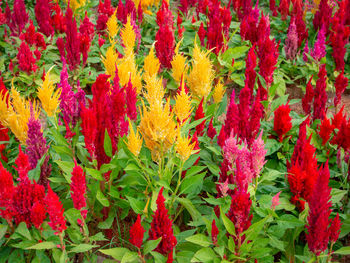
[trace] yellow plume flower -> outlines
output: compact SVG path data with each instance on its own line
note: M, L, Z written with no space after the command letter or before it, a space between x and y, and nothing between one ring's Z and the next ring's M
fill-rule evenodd
M185 122L190 115L193 109L191 106L191 96L185 92L184 81L182 80L180 93L178 94L177 95L175 99L175 105L174 109L175 113L179 120L181 125Z
M144 63L144 70L146 75L151 76L152 76L158 73L160 67L160 63L158 58L155 56L154 52L154 48L153 45L147 57L145 58Z
M200 98L207 97L211 90L211 85L213 80L214 74L213 66L208 56L209 52L206 53L201 51L198 45L195 43L193 54L192 69L188 77L188 84L191 90L194 95Z
M137 157L139 155L142 145L143 140L136 129L136 131L134 131L131 121L129 119L129 121L130 133L129 131L127 146L130 151Z
M215 103L219 103L221 102L226 90L223 85L221 78L214 88L213 94L213 98Z
M186 58L181 54L178 53L179 49L181 42L181 40L177 45L175 50L175 54L172 61L171 60L172 70L172 76L177 83L180 83L181 79L181 78L183 75L185 79L186 68L187 70Z
M157 76L156 75L152 75L154 76L148 78L146 82L145 89L146 92L143 93L144 96L147 100L150 105L155 104L161 104L162 102L162 100L165 94L165 91L162 83L162 79L157 78Z
M107 24L107 31L109 35L110 42L112 43L114 39L117 35L119 31L119 28L116 15L117 10L116 9L112 16L110 16L106 24Z
M143 104L143 108L141 112L141 119L140 123L139 128L144 140L146 145L151 151L153 160L157 161L173 146L176 136L176 124L173 118L173 114L170 110L170 106L169 101L164 105L161 103L153 104L148 107Z
M105 59L102 55L102 63L104 64L106 71L107 74L111 76L111 77L109 78L114 79L116 70L116 65L118 61L118 56L116 52L114 47L115 43L114 43L107 49L106 54L106 55Z
M30 101L26 100L20 96L19 92L13 87L12 87L10 96L8 92L0 94L0 121L2 125L9 128L16 137L22 144L26 143L28 127L27 124L30 117L31 111L32 106L35 117L37 119L40 113L34 102L33 106ZM8 105L6 104L8 100Z
M136 87L138 93L141 91L142 87L142 78L141 74L137 69L134 57L134 53L132 52L123 57L123 58L119 59L118 68L118 73L120 81L120 83L122 86L126 85L129 81L130 77L131 79L131 83L132 83L134 87Z
M184 136L186 137L182 137L179 131L179 134L177 138L176 148L176 152L180 155L180 157L184 163L189 157L190 157L193 151L195 146L195 142L191 143L191 138Z
M75 11L75 10L85 5L86 4L86 0L65 0L65 1L67 5L69 1L70 5L70 7L74 13Z
M127 55L133 51L135 44L136 35L133 29L133 27L131 23L131 18L132 17L128 16L127 21L126 25L125 23L123 30L122 28L121 37L122 41L125 47L125 54Z
M37 96L41 102L43 110L44 109L48 116L53 116L59 111L58 106L59 108L60 101L61 89L56 89L58 90L54 91L55 87L50 79L50 78L49 71L45 76L44 82L43 82L42 86L38 88Z

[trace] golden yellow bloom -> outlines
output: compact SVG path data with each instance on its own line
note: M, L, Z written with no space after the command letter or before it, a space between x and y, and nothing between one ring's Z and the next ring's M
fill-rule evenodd
M192 69L187 79L188 80L188 84L191 90L194 95L200 98L207 97L211 90L211 85L213 80L214 74L213 66L208 56L209 51L206 53L201 51L198 45L195 43L193 54L193 60L191 64Z
M139 155L142 145L143 140L142 139L137 130L135 132L134 130L131 122L129 119L129 121L130 133L129 131L127 146L130 151L137 157Z
M186 62L186 58L181 54L178 53L181 42L180 40L176 47L175 52L175 54L172 61L171 60L172 70L172 76L177 83L180 83L182 75L183 75L184 81L185 79L187 66Z
M75 11L75 10L85 5L86 4L86 0L69 0L65 0L66 3L68 3L68 1L70 1L70 8L71 8L74 13Z
M0 121L2 125L10 129L12 132L21 143L24 144L26 143L28 127L27 124L31 114L31 106L32 104L33 111L35 118L38 118L40 112L38 108L35 103L31 104L30 101L26 100L20 96L19 92L13 87L12 87L10 96L8 92L0 94ZM6 102L8 97L8 107Z
M191 138L187 137L182 137L179 131L179 134L177 138L176 149L176 150L183 162L185 162L191 155L195 146L195 142L191 143Z
M116 9L112 16L110 16L106 24L107 24L107 29L109 36L110 42L112 43L114 41L115 35L116 37L119 31L119 28L117 20L116 15L117 10Z
M141 73L137 70L133 52L131 52L123 57L123 58L119 59L118 68L118 73L120 81L120 83L122 86L126 85L129 81L130 77L131 78L131 82L137 89L138 94L141 91L142 87L142 78Z
M223 85L221 78L214 88L213 94L213 98L215 103L220 103L225 93L225 89Z
M143 107L141 113L141 121L139 127L140 131L142 135L146 145L151 151L153 160L158 160L173 146L176 136L176 124L173 117L173 114L170 110L170 106L169 101L164 105L160 103L151 105L147 108L143 103Z
M127 21L126 25L125 23L123 30L122 28L121 37L122 41L125 47L124 49L125 51L126 56L131 53L132 53L134 48L135 44L136 35L133 29L133 27L131 23L131 18L132 17L128 16Z
M185 92L184 82L182 79L181 86L181 90L179 94L178 93L175 99L175 105L174 109L175 113L179 120L181 125L185 122L190 115L193 109L192 110L191 103L191 96Z
M165 91L162 83L162 79L157 78L156 74L151 77L148 77L146 81L145 90L146 92L143 93L144 96L147 100L150 105L155 104L161 104L162 102L162 100L165 94Z
M114 79L116 70L116 65L118 61L118 56L116 52L114 47L115 43L114 43L107 49L106 54L106 55L105 59L102 55L102 61L105 67L106 71L107 74L111 76L111 77L109 78Z
M144 70L146 75L151 76L152 76L158 73L160 67L160 63L158 58L155 56L154 52L154 48L153 45L147 57L145 58L144 63Z
M42 86L38 88L37 96L41 102L43 110L44 109L48 116L53 116L59 111L58 106L59 108L60 101L61 89L56 89L58 90L54 91L55 87L50 79L50 78L49 71L45 76L44 82L43 82Z

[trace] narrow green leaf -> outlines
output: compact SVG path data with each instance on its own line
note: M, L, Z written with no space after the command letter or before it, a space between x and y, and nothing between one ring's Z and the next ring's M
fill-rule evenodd
M146 255L155 249L161 241L162 238L161 237L155 240L150 240L146 242L145 242L143 250L144 255Z
M112 257L117 260L121 261L123 257L129 250L126 248L117 247L115 248L107 249L103 249L99 250L100 252L104 254Z
M97 245L85 244L78 244L80 245L76 246L71 249L70 249L69 253L80 253L88 251L95 247L99 247Z
M105 130L104 143L104 150L106 154L108 157L112 157L112 145L111 138L109 136L107 129Z
M50 249L57 247L53 242L40 242L42 243L38 243L32 246L27 248L28 249L33 249L37 250Z
M347 247L343 247L333 252L334 254L345 255L350 255L350 246L345 246Z
M212 243L210 239L206 236L202 234L198 234L191 236L185 239L188 241L195 244L199 245L203 247L209 247Z
M109 201L101 191L102 190L98 189L96 195L97 200L105 207L109 207L110 204Z
M226 229L229 233L230 234L234 236L236 236L235 231L235 227L232 221L228 218L227 217L224 213L221 207L220 208L220 215L224 224L224 225Z

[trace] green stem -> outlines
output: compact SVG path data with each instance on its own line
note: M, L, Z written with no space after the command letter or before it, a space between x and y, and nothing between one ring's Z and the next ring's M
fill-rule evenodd
M172 199L169 209L169 211L172 207L175 200L175 198L179 189L179 188L181 184L182 171L184 162L181 159L181 162L179 172L177 185L174 192L173 191Z

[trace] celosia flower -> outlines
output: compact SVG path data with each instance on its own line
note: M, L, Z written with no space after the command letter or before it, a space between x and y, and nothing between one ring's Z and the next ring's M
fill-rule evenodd
M323 27L328 36L330 22L332 17L332 9L328 3L328 0L320 0L317 11L314 17L313 22L314 28L316 31L321 29Z
M48 222L49 225L53 230L59 232L57 233L61 233L67 228L66 224L66 221L63 214L64 212L63 206L59 200L59 198L56 193L54 193L49 184L48 186L48 191L46 196L44 200L46 207L48 215L49 213L50 222Z
M314 89L311 83L313 77L312 75L306 86L306 92L303 98L302 99L302 107L306 115L311 113L311 104L313 100L314 96Z
M142 147L143 140L139 134L137 129L135 132L132 124L129 120L129 126L130 130L127 142L127 146L130 151L137 157L139 154Z
M326 53L326 44L325 42L326 38L326 34L325 29L323 26L318 33L316 42L315 42L313 50L312 50L310 55L317 61L320 61L321 59L321 58L325 57Z
M18 146L19 150L19 153L15 161L16 167L15 168L18 173L18 179L19 181L23 181L27 179L28 177L28 171L30 170L29 161L28 155L27 155L23 153L20 145Z
M194 118L195 121L199 120L205 117L205 114L203 108L203 106L204 96L198 106L197 110L196 110ZM202 136L204 132L205 124L205 118L201 123L196 126L196 129L198 136Z
M53 116L59 111L60 97L61 93L61 89L56 89L58 90L54 91L55 88L53 82L51 81L49 71L45 76L45 78L43 84L38 89L37 95L41 103L43 109L44 109L48 116L52 117Z
M175 101L174 111L177 117L180 124L181 125L183 125L186 120L188 119L191 114L193 109L191 106L191 97L186 91L185 84L183 80L182 80L180 84L179 91L176 96Z
M73 17L73 12L71 8L68 7L66 12L65 19L66 30L65 31L66 35L65 44L65 49L67 53L67 61L69 65L70 70L72 70L72 71L76 69L80 63L80 43L78 33L76 20L74 16Z
M192 139L185 136L186 137L182 137L179 130L179 135L177 136L176 149L177 153L180 155L180 159L184 162L190 157L194 149L195 145L195 143L191 143Z
M100 1L99 0L98 11L98 18L96 24L96 30L98 31L102 31L106 29L106 24L108 20L109 17L114 13L114 9L112 5L111 4L111 0L105 0L104 2Z
M341 127L343 120L346 117L344 116L343 115L343 111L345 106L343 104L343 107L335 114L334 115L332 119L332 125L337 129L339 129Z
M129 242L133 245L140 249L142 245L143 241L144 234L145 230L142 226L141 223L141 219L139 214L136 221L131 227L130 230L130 237Z
M107 49L106 53L106 57L102 57L102 63L103 63L106 70L106 73L111 76L111 80L115 78L116 66L118 60L118 56L115 50L115 43L111 43L113 44Z
M80 210L85 207L86 207L86 200L85 196L86 192L86 176L81 166L78 166L75 160L75 165L73 169L72 174L70 188L71 192L71 196L73 203L75 209Z
M286 134L292 127L291 119L290 114L291 108L290 110L289 104L285 104L287 105L282 105L277 108L275 112L274 123L274 130L277 134L279 138L280 142L283 141L284 137Z
M252 170L254 174L254 177L257 177L260 173L263 167L266 162L265 160L265 156L267 152L266 148L265 150L265 145L263 139L262 141L262 136L263 132L261 132L257 139L254 140L251 145L251 154Z
M70 5L69 6L73 11L74 12L79 8L84 6L85 5L87 0L65 0L66 3Z
M212 139L217 135L217 132L213 125L213 117L212 117L209 123L209 124L207 132L208 137Z
M211 235L212 241L215 247L216 245L217 247L217 241L218 241L217 237L219 233L219 231L216 225L215 219L214 218L212 222Z
M205 42L204 44L205 38L207 33L204 28L203 22L201 22L201 24L199 28L197 33L200 40L202 46L204 46Z
M165 200L163 196L163 187L159 192L158 197L156 202L157 204L157 210L156 210L151 223L151 227L149 231L149 240L155 240L161 237L162 238L160 242L155 250L156 251L164 255L170 254L175 247L177 243L177 241L173 233L172 225L172 221L168 215L168 211L165 207Z
M54 27L57 32L61 33L65 32L66 26L64 21L64 17L61 9L58 3L55 3L52 8L52 10L54 13L52 16L52 22Z
M287 59L294 60L297 54L298 44L298 36L296 26L294 19L291 19L291 21L288 30L287 38L285 42L285 46L284 48L286 56Z
M200 98L206 98L209 94L211 90L211 86L214 74L213 66L208 56L209 52L206 53L201 51L198 45L197 46L196 42L193 50L193 54L192 69L188 76L188 84L190 89L194 95Z
M325 145L328 141L330 138L330 136L334 130L334 126L331 124L329 118L328 120L326 116L325 117L322 121L320 126L319 127L319 136L321 137L322 141L322 145Z
M14 0L13 5L13 10L12 14L11 11L9 7L7 1L6 8L6 16L7 24L9 27L13 35L20 35L28 21L29 17L27 11L26 13L26 8L24 0Z
M46 140L43 136L41 129L41 125L39 120L35 118L34 114L32 113L28 121L28 130L27 135L28 137L26 141L27 146L26 151L28 156L31 169L34 169L37 165L38 161L48 152L49 146L46 145ZM47 155L40 169L40 177L38 183L46 187L48 182L48 178L51 173L51 165L47 162L49 162L49 155Z
M338 212L336 216L332 221L331 219L331 224L329 228L330 237L330 241L333 243L334 243L338 240L342 224L339 218L339 214Z
M1 183L0 192L0 207L5 208L5 210L0 209L0 212L1 216L7 220L9 220L12 218L12 214L10 210L10 207L14 193L15 193L15 187L13 182L13 178L10 172L7 171L3 166L2 162L0 162L0 185Z
M279 197L281 193L281 191L277 193L272 199L271 209L274 210L275 210L276 207L280 204Z
M340 103L341 99L341 97L343 93L348 86L348 77L347 79L344 75L344 71L342 71L338 76L335 81L335 86L336 92L334 100L334 105L336 106Z
M226 89L225 89L221 79L220 79L216 85L215 86L213 92L213 98L215 103L219 103L221 102L224 95L225 95Z
M145 74L150 77L156 75L158 72L160 67L160 63L157 57L155 56L154 51L154 47L152 46L147 57L145 58L144 63L144 68Z
M257 65L257 58L255 52L255 46L253 46L249 51L247 56L245 60L246 64L245 79L245 86L246 84L253 95L253 93L254 87L256 79L256 73L255 69Z
M50 7L51 1L47 0L37 0L34 8L35 12L36 21L37 21L39 27L39 31L46 35L47 37L54 34L54 29L52 26L50 14L51 12Z
M339 130L331 142L333 144L335 144L343 148L346 152L349 148L350 150L350 119L347 121L345 117L343 117Z
M186 77L186 73L187 67L186 60L185 56L179 53L179 49L181 42L180 40L176 46L175 50L175 54L171 62L172 74L172 76L177 83L181 83L180 82L183 77L185 82Z
M313 120L318 119L322 120L325 117L326 109L327 96L326 89L327 84L326 83L327 75L326 66L324 63L320 68L318 75L318 79L316 82L314 101L313 106L314 110L313 115Z
M289 5L290 1L288 0L281 0L280 3L280 5L278 9L281 14L281 18L282 20L286 20L288 15L289 15Z
M126 108L128 117L132 120L136 120L137 118L137 110L136 106L137 100L137 90L135 86L134 88L130 80L125 88L126 92Z
M125 54L127 55L133 52L135 44L136 35L133 27L131 23L131 18L132 17L128 16L127 22L124 26L121 32L121 36L122 42L124 46Z
M306 227L308 231L306 235L306 239L310 250L312 252L317 256L322 252L326 250L329 240L330 233L328 228L330 221L329 216L331 212L331 208L332 204L330 200L331 196L330 197L331 188L328 186L329 182L329 173L328 162L321 168L318 176L316 181L314 189L310 197L309 203L309 207L308 224Z
M116 16L116 11L114 11L113 15L109 17L109 18L106 24L107 26L107 31L111 42L113 43L114 41L115 35L116 37L119 31L119 28Z
M32 223L36 228L40 230L43 222L46 218L46 212L45 205L41 202L37 202L32 206L31 211L30 218Z
M27 74L31 74L31 73L36 71L37 69L36 60L33 56L33 54L28 45L24 42L22 42L19 48L17 56L18 61L19 65L19 69L26 72Z

